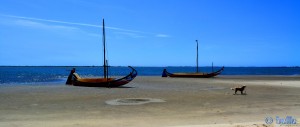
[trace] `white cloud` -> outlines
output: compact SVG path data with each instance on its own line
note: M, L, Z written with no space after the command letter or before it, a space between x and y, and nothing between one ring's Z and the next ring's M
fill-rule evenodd
M64 21L54 20L42 19L38 18L24 17L19 16L7 15L1 15L4 16L13 18L22 19L31 20L47 22L58 23L62 24L75 25L81 26L92 27L102 28L102 26L100 25L89 24L83 23L68 22ZM126 29L115 27L106 26L105 28L108 29L120 31L134 32L137 33L147 33L145 32L139 31Z
M156 37L166 38L171 36L164 34L163 34L157 34Z
M19 19L14 21L13 20L13 25L15 25L27 27L38 29L40 29L48 31L55 31L53 32L65 35L68 34L72 35L76 34L90 36L97 37L101 36L99 34L88 32L79 28L71 26L60 25L56 25L50 24L39 22L29 20Z
M29 27L35 28L48 29L57 29L72 30L78 30L79 28L67 26L57 25L51 25L43 23L33 21L29 20L25 20L21 19L22 20L16 20L13 22L17 25Z
M86 26L91 27L102 27L102 26L90 24L81 23L67 22L63 21L55 20L42 19L38 18L24 17L19 16L7 15L1 15L4 16L13 18L22 19L30 20L41 21L47 22L58 23L72 25Z
M75 27L59 25L50 25L42 22L58 23L61 24L73 25L89 27L93 27L102 28L102 26L100 25L89 24L83 23L70 22L55 20L42 19L38 18L26 17L10 15L6 15L0 14L0 16L2 16L19 19L20 20L15 21L17 24L25 26L33 27L46 28L51 29L55 28L59 28L67 30L79 30L79 28ZM137 38L140 37L144 37L147 35L153 35L156 37L162 37L160 38L170 37L169 35L163 34L158 34L140 31L127 29L115 27L107 26L104 28L117 31L119 31L115 33L119 33L123 35L127 35L131 37Z
M128 36L134 38L140 38L145 37L141 35L136 33L126 32L114 32L119 35L123 35Z

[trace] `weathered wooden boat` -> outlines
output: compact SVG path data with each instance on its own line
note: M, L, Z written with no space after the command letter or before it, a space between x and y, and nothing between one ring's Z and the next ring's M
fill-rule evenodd
M120 78L84 78L80 77L77 73L73 73L72 75L72 79L71 84L75 86L79 86L96 87L118 87L126 84L133 80L137 75L137 71L133 68L130 66L128 67L132 69L131 73L124 77Z
M165 69L163 70L162 77L176 77L191 78L209 78L219 75L224 69L224 67L223 67L217 71L209 73L198 73L200 72L196 73L198 72L194 73L170 73Z
M83 78L79 76L80 75L76 73L75 68L72 69L70 73L68 78L65 84L77 86L96 87L118 87L126 84L133 80L137 75L137 72L133 67L129 66L130 69L131 67L131 71L128 75L121 78L109 78L108 75L108 68L106 56L105 37L105 31L104 18L103 21L103 42L104 56L103 63L104 63L103 67L104 73L104 77L102 78Z
M196 72L194 73L171 73L169 72L165 69L163 70L162 77L176 77L191 78L210 78L218 75L221 74L221 73L224 69L224 67L223 67L217 71L213 71L213 64L212 67L212 72L210 73L205 73L199 72L198 65L198 42L196 39L197 45L197 49L196 64L197 64L196 67Z

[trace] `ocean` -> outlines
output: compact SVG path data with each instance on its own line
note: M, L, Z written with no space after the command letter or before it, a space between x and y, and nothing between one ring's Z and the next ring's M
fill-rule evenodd
M94 66L95 67L89 66L81 66L77 67L65 66L0 66L0 84L34 84L38 83L39 84L43 83L47 84L52 83L58 83L56 82L64 83L70 72L71 68L76 68L77 73L84 77L95 77L103 75L103 71L102 67ZM225 68L221 75L300 75L300 67L225 67ZM170 72L195 72L195 67L134 67L137 71L139 76L161 76L163 69L167 69ZM131 69L127 67L109 67L109 74L112 76L124 76L130 73ZM200 72L211 72L213 68L209 67L199 67ZM222 67L214 67L213 70L216 71Z

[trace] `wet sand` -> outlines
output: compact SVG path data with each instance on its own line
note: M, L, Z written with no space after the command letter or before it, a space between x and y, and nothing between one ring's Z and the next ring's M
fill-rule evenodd
M292 116L298 119L300 118L300 76L221 76L209 79L177 78L168 78L139 76L129 84L124 87L118 88L94 88L69 86L62 84L42 85L17 85L1 86L0 91L0 127L38 127L42 126L57 127L72 127L76 126L81 127L114 127L118 126L129 127L200 127L218 126L227 127L235 126L236 127L247 127L266 126L265 117L271 117L275 120L271 126L276 126L275 121L276 116L283 118L287 116ZM233 95L234 91L229 88L240 85L246 85L246 95ZM127 104L110 105L112 104L107 102L116 101Z

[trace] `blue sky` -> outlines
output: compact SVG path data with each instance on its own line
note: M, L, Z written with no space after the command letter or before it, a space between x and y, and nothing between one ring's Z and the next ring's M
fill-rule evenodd
M300 0L294 0L2 0L0 6L0 65L71 65L102 65L102 18L105 18L106 30L106 36L109 64L113 66L196 66L196 38L199 42L199 66L210 66L213 61L215 66L300 66L299 52L300 46Z

